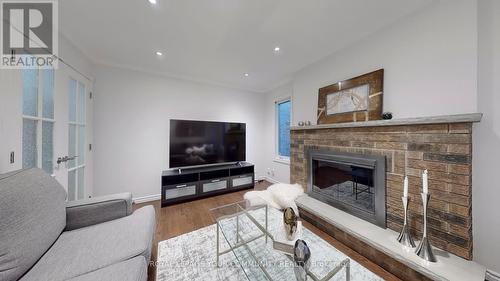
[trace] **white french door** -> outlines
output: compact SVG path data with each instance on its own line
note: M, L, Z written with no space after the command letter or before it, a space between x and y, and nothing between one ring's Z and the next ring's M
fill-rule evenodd
M67 164L68 168L68 200L84 199L87 192L85 189L86 150L88 146L86 135L86 102L88 96L86 86L84 83L72 77L69 78L68 97L68 160Z
M55 172L56 177L61 184L66 188L69 201L87 198L92 195L92 174L91 170L92 162L92 152L89 145L92 139L92 101L90 98L90 94L92 87L92 82L87 78L65 64L60 63L59 68L56 72L57 84L56 88L57 95L55 108L60 110L61 114L61 122L57 122L55 137L56 141L54 150L56 167Z
M57 70L45 69L27 69L22 71L23 110L22 115L22 168L39 167L58 180L68 192L68 200L74 200L86 198L92 195L92 152L89 145L92 138L92 103L90 97L92 82L86 77L61 62Z

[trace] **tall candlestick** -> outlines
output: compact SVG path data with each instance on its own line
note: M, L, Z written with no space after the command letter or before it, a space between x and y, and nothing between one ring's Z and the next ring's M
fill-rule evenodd
M428 205L430 198L430 194L423 192L425 193L421 193L423 205L423 235L419 245L416 250L415 253L420 257L426 261L431 262L436 262L437 260L435 256L434 255L431 243L427 236L427 211Z
M409 177L405 176L404 181L404 193L403 195L404 197L408 197L408 178Z
M408 222L408 210L409 198L405 195L402 199L404 210L404 222L403 227L397 239L399 243L407 247L411 247L411 248L415 247L415 244L412 237L410 233L410 228ZM404 181L407 183L407 180Z
M427 168L423 173L422 177L423 187L423 192L424 194L428 194L428 173Z

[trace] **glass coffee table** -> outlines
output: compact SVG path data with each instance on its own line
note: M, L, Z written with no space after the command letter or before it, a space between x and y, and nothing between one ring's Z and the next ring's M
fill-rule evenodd
M219 256L227 254L233 254L248 280L296 280L294 269L293 254L273 249L274 236L282 227L282 213L266 205L252 206L246 201L242 201L209 210L216 223L217 238L216 260L217 266L221 267ZM350 258L339 258L337 251L328 251L334 248L327 242L315 235L307 235L307 231L302 238L311 249L311 263L307 273L308 279L316 281L336 280L350 280ZM340 279L338 274L345 275L345 279Z

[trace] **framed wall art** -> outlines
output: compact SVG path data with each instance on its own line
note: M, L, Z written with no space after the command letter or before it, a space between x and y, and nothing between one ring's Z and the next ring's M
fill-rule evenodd
M323 124L377 120L382 119L383 101L383 78L384 70L380 69L366 74L330 85L319 89L318 100L318 105L317 124Z

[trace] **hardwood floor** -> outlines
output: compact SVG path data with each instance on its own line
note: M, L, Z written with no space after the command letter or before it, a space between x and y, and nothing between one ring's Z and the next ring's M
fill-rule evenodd
M243 200L243 195L250 190L245 190L194 201L161 208L160 201L155 201L139 204L134 204L134 209L149 205L155 206L156 214L156 223L157 223L152 252L152 261L156 261L157 253L157 246L158 242L199 229L206 226L213 224L214 222L209 214L209 209ZM384 279L385 280L401 280L396 277L364 257L333 238L309 223L303 222L304 226L336 248ZM154 266L154 262L151 262L148 272L148 280L155 281L156 269ZM268 187L271 183L263 181L256 184L255 190L261 190Z

